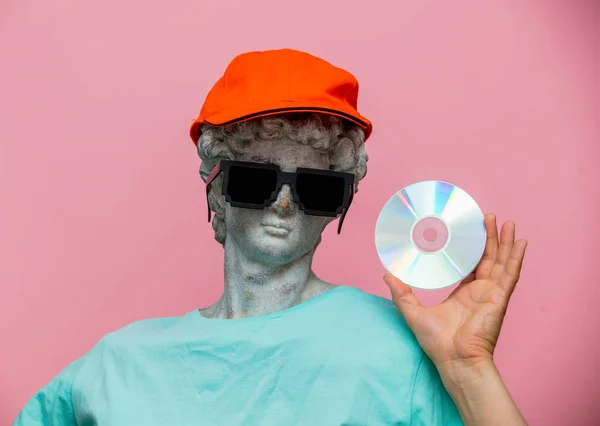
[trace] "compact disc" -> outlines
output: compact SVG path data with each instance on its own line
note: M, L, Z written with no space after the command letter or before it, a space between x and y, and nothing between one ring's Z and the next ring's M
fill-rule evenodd
M473 198L461 188L443 181L422 181L410 185L402 189L392 196L383 208L376 223L375 238L376 250L386 270L411 287L422 289L439 289L458 283L473 271L481 259L486 244L486 235L483 213Z

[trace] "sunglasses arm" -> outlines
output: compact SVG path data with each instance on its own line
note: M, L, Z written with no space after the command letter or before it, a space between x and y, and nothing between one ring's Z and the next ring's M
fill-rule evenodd
M338 225L338 232L337 230L338 236L341 232L341 230L345 216L346 215L347 209L344 209L341 214Z
M210 185L219 174L221 172L220 161L213 169L208 176L206 182L206 197L207 201L208 217L208 221L210 224L211 218L211 212L209 202Z
M352 202L355 190L356 189L354 184L349 187L350 195L349 193L349 198L348 207L343 209L343 210L340 217L338 227L338 236L341 232L342 226L347 212Z
M208 221L210 224L211 220L211 211L209 203L209 197L210 187L208 184L206 187L206 197L207 203L208 217Z

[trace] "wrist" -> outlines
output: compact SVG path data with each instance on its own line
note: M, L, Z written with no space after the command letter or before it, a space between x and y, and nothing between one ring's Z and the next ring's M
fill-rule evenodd
M497 368L492 359L474 361L459 361L437 366L443 383L456 405L465 424L469 426L480 425L488 426L493 425L511 426L516 425L527 425L511 397L503 381Z
M491 358L480 358L482 359L465 360L449 361L436 365L445 386L458 390L462 389L467 390L478 387L482 383L489 380L492 377L499 377L499 373L496 366Z

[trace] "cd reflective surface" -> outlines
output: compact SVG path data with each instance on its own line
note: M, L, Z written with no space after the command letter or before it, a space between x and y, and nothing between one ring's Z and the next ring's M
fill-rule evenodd
M461 281L474 270L483 255L486 239L483 213L473 198L461 188L446 182L438 181L421 181L408 186L394 194L384 206L377 221L375 233L375 243L378 254L386 270L411 287L423 289L438 289L453 285Z

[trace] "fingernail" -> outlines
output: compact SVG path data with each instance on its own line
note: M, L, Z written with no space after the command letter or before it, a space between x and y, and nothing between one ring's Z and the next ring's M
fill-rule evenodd
M384 281L388 286L392 292L394 292L397 296L402 297L407 293L407 291L404 284L397 285L393 285L392 282L393 277L389 274L384 275Z
M397 287L396 292L397 296L402 297L406 295L407 293L406 287L402 286L398 288Z

